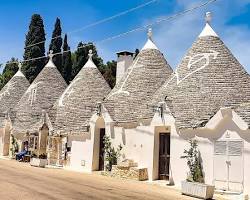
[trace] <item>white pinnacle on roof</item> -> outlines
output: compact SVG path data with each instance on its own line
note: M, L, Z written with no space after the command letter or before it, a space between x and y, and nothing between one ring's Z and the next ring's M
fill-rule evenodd
M148 39L146 43L142 49L142 50L149 49L157 49L158 51L158 49L152 40L152 34L153 36L152 29L153 28L149 28L148 31L147 36L148 34Z
M48 56L49 56L49 60L47 64L46 63L45 67L56 67L53 61L53 55L54 57L53 52L53 50L50 50Z
M205 17L206 23L205 27L204 28L200 34L199 37L203 37L210 36L218 37L218 36L215 32L210 25L212 18L211 13L209 12L207 12Z
M21 72L21 68L22 66L20 61L18 66L19 68L19 69L14 76L16 77L17 76L25 77L23 73Z
M87 62L84 66L84 68L96 68L96 66L93 61L92 58L93 55L92 50L89 50L89 55L88 53L89 58Z

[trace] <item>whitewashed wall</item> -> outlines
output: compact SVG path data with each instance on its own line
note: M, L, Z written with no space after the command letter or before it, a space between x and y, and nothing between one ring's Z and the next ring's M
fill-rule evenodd
M3 156L4 144L4 132L5 132L4 128L0 128L0 156Z
M163 119L156 113L152 121L150 126L139 126L135 128L125 128L115 126L111 119L104 115L103 119L98 116L93 116L90 125L90 132L89 136L81 141L72 141L72 146L71 167L75 169L87 171L98 170L99 158L99 129L105 127L107 135L110 135L114 146L122 145L122 155L121 159L132 159L137 162L139 167L144 167L148 168L149 181L158 179L159 145L159 132L170 132L171 136L171 142L170 174L176 186L180 187L181 181L185 180L189 171L185 159L180 158L183 154L184 149L188 149L189 145L188 140L195 138L198 142L198 147L201 153L205 178L205 182L208 184L213 184L214 177L213 164L214 141L224 137L223 136L230 131L232 138L240 138L244 139L244 191L246 194L250 194L250 170L250 132L244 121L239 118L236 113L230 111L222 112L219 111L207 124L204 128L182 130L181 132L176 128L174 118L169 114L165 114ZM81 160L85 160L85 166L81 166ZM105 119L105 126L103 120Z
M127 129L120 127L114 127L114 133L112 137L112 142L115 147L122 145L122 152L121 150L122 155L121 159L131 159L135 162L138 163L138 167L144 168L148 168L148 173L149 177L152 181L153 176L154 146L154 127L144 126L139 126L139 127L131 129Z

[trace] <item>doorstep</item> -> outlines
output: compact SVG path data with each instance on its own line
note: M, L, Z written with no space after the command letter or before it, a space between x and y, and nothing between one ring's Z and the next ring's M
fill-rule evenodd
M0 159L5 160L13 160L8 156L0 156Z
M54 169L63 169L63 166L57 165L46 165L45 168Z
M221 199L226 200L249 200L249 196L248 195L237 192L227 191L219 190L215 190L215 196Z

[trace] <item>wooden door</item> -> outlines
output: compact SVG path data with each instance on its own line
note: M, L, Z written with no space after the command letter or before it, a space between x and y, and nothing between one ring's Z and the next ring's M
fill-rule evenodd
M170 154L170 133L160 133L159 144L159 179L162 180L169 180L169 176Z
M99 153L99 170L102 171L104 170L104 140L105 130L106 129L102 128L100 130L100 138Z

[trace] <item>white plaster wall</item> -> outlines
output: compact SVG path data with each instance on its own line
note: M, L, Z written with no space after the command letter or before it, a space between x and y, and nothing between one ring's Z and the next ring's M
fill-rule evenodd
M92 165L92 160L93 144L93 140L90 139L89 136L90 133L85 133L85 136L79 137L70 138L71 148L70 168L70 169L78 171L91 171Z
M3 154L4 142L4 128L0 128L0 156L4 155Z
M250 194L250 166L250 134L249 130L243 130L238 128L240 127L245 129L245 124L238 118L228 112L223 112L216 114L208 123L206 127L198 129L188 129L179 131L176 127L174 118L169 114L164 114L163 120L157 113L153 119L150 126L139 126L135 128L126 128L114 126L114 124L106 112L106 114L104 114L106 134L111 136L112 142L114 146L122 145L122 159L132 159L137 162L139 167L144 167L148 168L149 180L153 180L158 179L159 140L159 132L161 132L163 127L170 129L171 139L171 150L170 167L171 175L176 186L180 187L181 181L185 180L189 171L185 159L180 158L183 154L184 149L189 149L188 139L195 138L198 142L198 147L200 151L203 162L203 168L205 175L205 182L208 184L213 184L213 159L214 141L222 137L228 131L232 132L232 137L245 139L244 148L244 192ZM98 121L99 116L93 116L90 125L90 134L88 139L81 141L72 141L72 151L71 164L74 168L86 171L96 170L96 166L98 166L99 143L98 130L101 126ZM80 166L81 160L85 160L85 166Z
M192 130L193 131L187 130L183 131L183 135L188 135L192 136L196 135L196 136L203 161L203 166L205 174L205 182L209 184L213 184L214 174L213 168L214 148L214 141L219 140L238 140L240 139L244 141L244 146L243 165L240 161L237 165L242 166L244 171L244 186L243 184L245 194L250 194L250 135L250 131L245 129L246 126L241 119L236 121L235 112L222 113L224 112L218 112L215 117L211 119L208 125L214 129L207 129L207 128ZM242 130L242 126L244 129Z
M244 193L250 195L250 138L249 134L248 133L248 138L249 140L247 141L245 141L244 146Z
M9 152L10 138L10 129L11 127L10 122L5 120L4 125L1 129L0 127L0 156L8 156Z
M181 181L185 180L186 178L187 173L188 169L185 160L180 158L183 154L184 149L188 147L188 141L181 137L179 135L175 125L175 120L170 114L166 113L162 116L164 117L162 119L158 113L156 113L151 123L151 126L160 127L168 127L170 134L170 177L173 181L176 186L180 188ZM156 145L154 155L155 168L154 169L154 180L158 179L158 174L159 152L159 135L158 133L163 131L158 130L160 131L155 131L156 135L155 136Z
M98 170L99 166L99 152L100 132L100 128L104 128L105 126L103 118L99 116L95 115L93 115L90 121L90 128L89 133L84 133L80 136L74 136L68 137L68 142L71 147L70 169L78 171L84 171L88 172Z
M143 167L148 168L148 172L149 178L151 181L153 178L153 163L154 141L154 127L144 126L138 126L140 127L130 129L126 129L121 127L114 127L114 133L112 138L112 142L115 147L117 147L121 144L123 148L121 152L122 156L121 160L127 158L125 159L130 159L134 160L134 162L138 163L138 167L145 168Z
M230 132L232 139L238 139L240 138L245 140L244 145L244 188L245 193L249 194L250 188L250 168L250 134L249 130L245 131L238 128L240 127L245 129L246 125L237 117L233 117L232 113L223 111L210 120L208 124L210 129L206 128L179 131L175 126L174 120L169 114L164 114L164 119L160 118L158 114L156 114L152 121L151 126L162 126L171 127L171 149L170 147L171 155L170 166L173 180L176 186L180 188L181 181L186 179L189 170L186 164L186 160L180 158L183 154L184 149L189 149L188 139L196 139L198 143L198 147L200 151L203 162L203 169L205 177L205 183L209 184L213 184L214 175L213 172L213 160L214 142L225 135L226 132ZM154 154L154 159L156 164L154 169L155 179L158 175L158 148ZM157 140L159 136L155 136L155 140ZM159 145L156 141L156 146Z

